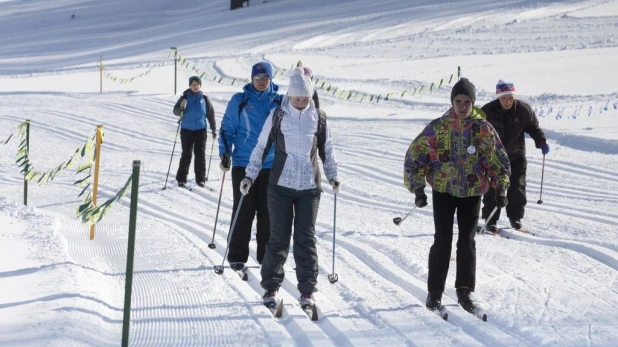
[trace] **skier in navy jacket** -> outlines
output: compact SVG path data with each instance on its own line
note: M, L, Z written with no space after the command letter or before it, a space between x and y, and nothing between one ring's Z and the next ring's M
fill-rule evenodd
M223 171L228 171L232 167L232 181L234 201L232 215L236 214L241 195L240 188L240 183L245 176L245 169L249 162L251 154L258 141L258 137L271 110L277 107L281 102L282 95L277 93L279 87L271 81L273 74L271 65L265 61L253 65L251 76L252 82L245 85L242 92L234 95L228 103L221 125L219 141L219 153L221 160L220 166ZM231 268L238 271L243 270L249 255L249 245L253 221L257 212L257 259L260 265L264 257L265 247L269 237L270 226L267 197L268 182L274 154L274 149L270 149L265 158L264 164L249 192L244 198L230 242L228 258Z
M217 135L214 109L208 98L201 92L201 79L197 76L192 76L189 80L190 88L186 90L176 103L173 110L174 114L180 117L181 128L180 132L181 138L182 153L176 177L179 186L184 187L187 182L187 178L191 162L192 150L195 154L195 162L194 169L196 182L202 188L205 184L206 177L205 154L205 150L207 137L206 128L206 118L208 119L214 141Z

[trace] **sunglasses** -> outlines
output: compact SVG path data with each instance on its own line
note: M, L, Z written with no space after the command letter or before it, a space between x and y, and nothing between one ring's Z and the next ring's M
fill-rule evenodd
M268 75L264 74L259 74L254 76L253 75L253 80L256 80L261 81L259 80L265 81L270 79L270 77Z

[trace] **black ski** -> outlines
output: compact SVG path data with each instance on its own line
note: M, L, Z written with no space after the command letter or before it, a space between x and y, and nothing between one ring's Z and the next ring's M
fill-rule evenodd
M232 270L242 279L240 280L246 281L248 280L248 276L244 269L242 270Z
M502 230L516 232L520 232L528 235L535 236L536 236L536 234L525 229L521 228L522 229L506 228L502 228Z
M266 304L265 305L271 312L274 318L280 318L282 317L283 303L283 299L281 299L278 304L274 303Z
M183 188L189 191L192 191L192 187L186 185L184 186L180 186L178 187Z
M471 314L475 317L480 319L485 322L487 322L487 314L483 313L483 312L481 309L477 308L472 312L465 311Z
M305 305L300 307L303 309L303 310L311 320L312 321L317 321L318 319L317 307L314 303L313 305Z
M480 226L477 226L477 234L480 234L497 236L509 239L511 238L508 236L502 235L500 231L503 229L498 229L498 231L494 232L487 230L482 230L484 229Z
M445 306L441 306L439 309L435 310L429 310L432 312L436 314L440 317L445 321L449 320L448 319L448 313Z

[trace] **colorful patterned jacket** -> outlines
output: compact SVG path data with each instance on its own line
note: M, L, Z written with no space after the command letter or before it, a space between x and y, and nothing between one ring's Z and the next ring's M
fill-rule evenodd
M404 183L408 190L414 193L417 189L425 186L425 180L438 192L450 194L457 197L481 196L490 189L490 179L498 191L506 192L509 185L510 164L502 143L493 127L485 119L484 113L478 108L474 107L470 116L464 119L458 117L452 109L443 116L432 121L425 128L410 145L405 157L404 168Z

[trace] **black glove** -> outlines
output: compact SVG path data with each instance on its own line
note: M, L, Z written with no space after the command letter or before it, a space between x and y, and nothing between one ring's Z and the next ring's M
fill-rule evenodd
M427 206L428 202L427 201L427 196L424 192L424 187L420 187L415 190L415 205L420 208Z
M508 202L508 200L505 194L503 193L501 194L497 194L496 197L496 206L499 208L503 208L507 206Z
M337 194L339 193L340 189L340 184L339 180L335 179L331 179L329 182L331 185L334 193Z
M221 158L220 169L225 172L230 170L231 162L229 154L225 153Z

